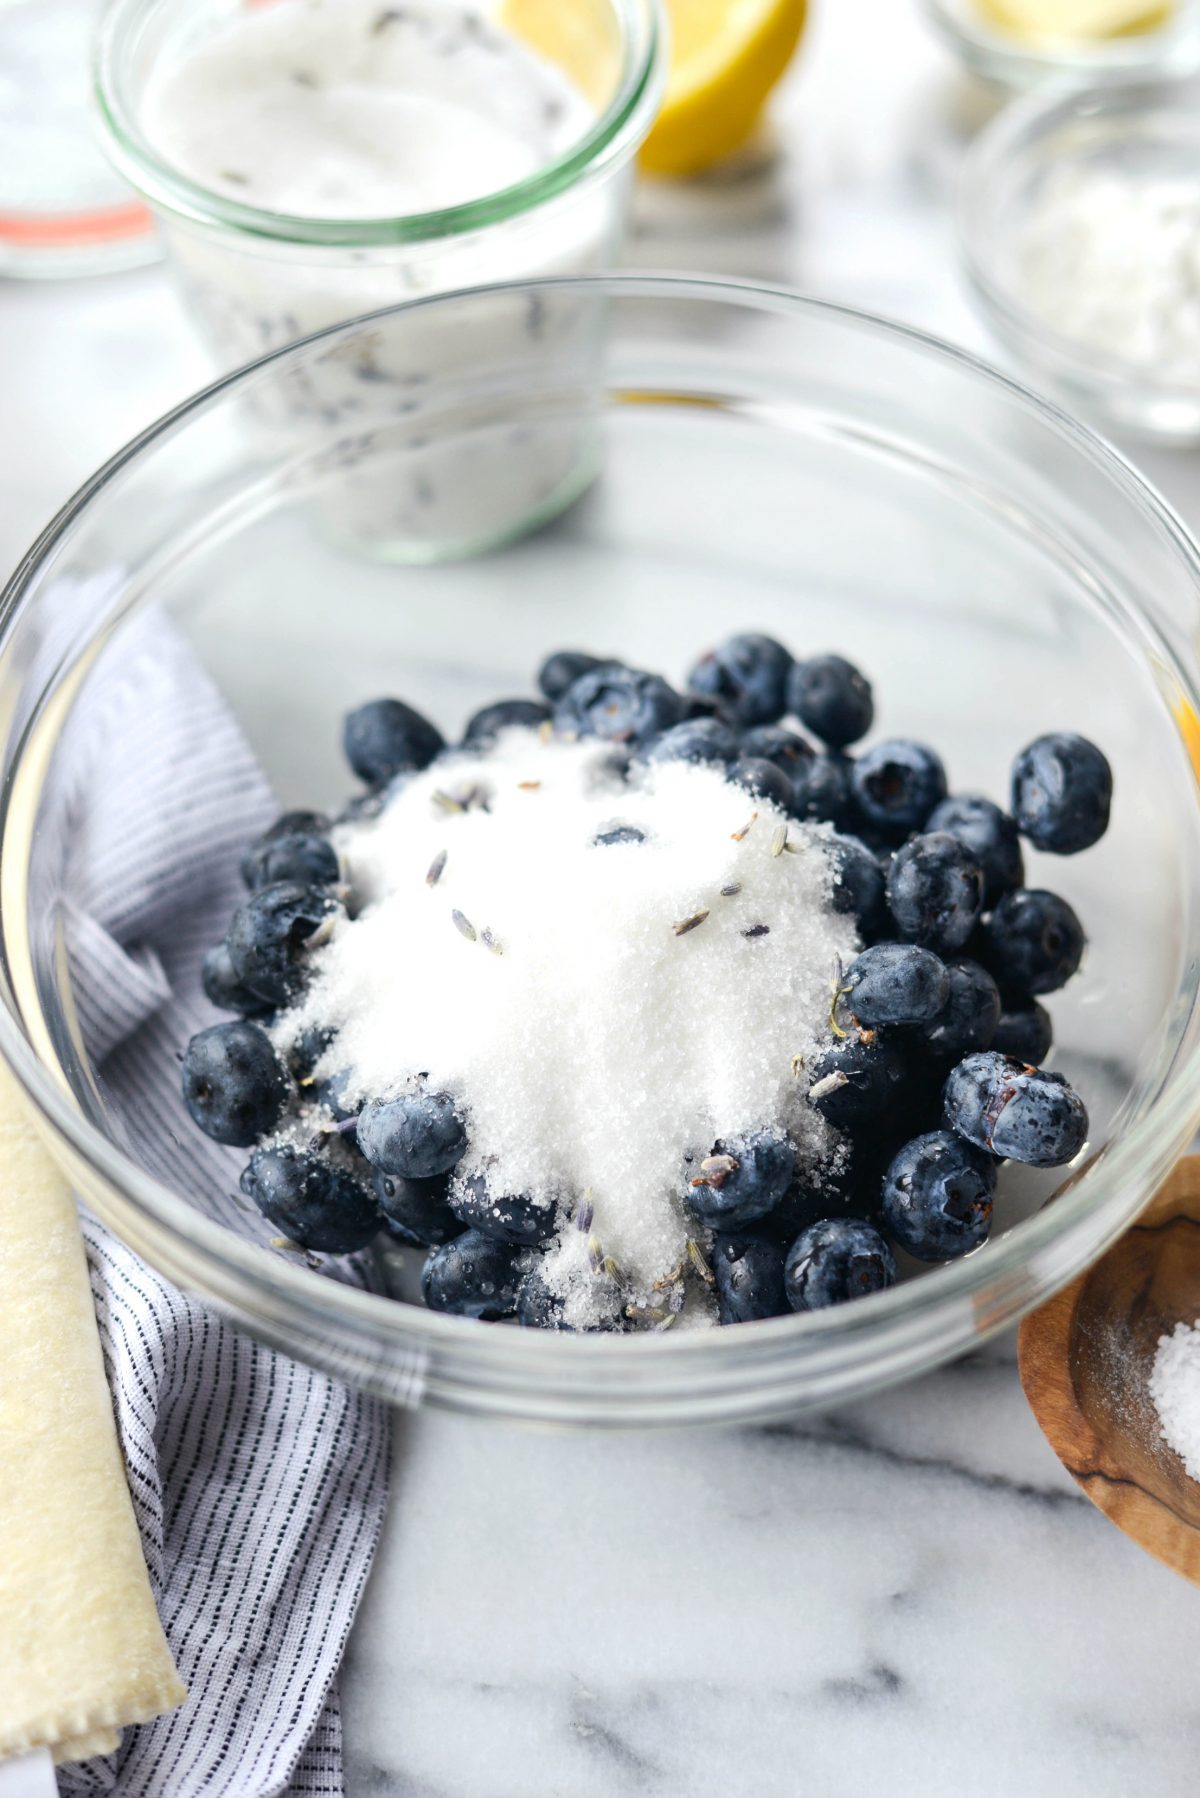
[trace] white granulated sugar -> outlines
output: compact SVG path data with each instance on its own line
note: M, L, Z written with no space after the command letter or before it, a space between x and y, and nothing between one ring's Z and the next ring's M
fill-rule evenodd
M1150 1391L1160 1421L1162 1437L1182 1460L1191 1478L1200 1480L1200 1318L1192 1325L1177 1323L1173 1332L1160 1338L1149 1382Z
M1065 167L1051 174L1034 201L1017 249L1021 297L1028 308L1059 333L1145 369L1159 380L1200 381L1200 182L1194 171L1150 176L1116 167Z
M679 1262L689 1234L681 1199L684 1154L706 1153L718 1138L773 1126L789 1131L809 1164L836 1155L836 1137L807 1103L802 1059L827 1037L833 965L857 950L853 920L830 909L832 871L824 829L801 826L704 765L654 764L623 779L605 745L545 740L537 731L513 729L487 754L458 753L407 781L376 820L343 827L334 835L359 912L314 956L312 985L287 1028L332 1024L340 1034L319 1071L351 1070L354 1096L386 1096L419 1076L460 1101L471 1142L460 1172L486 1169L492 1191L554 1196L567 1217L586 1199L594 1209L593 1238L632 1278L650 1283ZM547 1267L563 1292L574 1286L582 1251L569 1231ZM598 847L595 834L624 825L640 829L646 840ZM703 913L703 920L679 935L676 927Z

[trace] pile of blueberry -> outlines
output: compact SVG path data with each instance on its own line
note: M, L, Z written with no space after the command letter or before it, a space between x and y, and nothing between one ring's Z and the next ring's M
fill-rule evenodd
M1040 1000L1077 972L1086 940L1077 915L1061 896L1025 887L1021 837L1043 851L1069 856L1093 845L1107 828L1113 778L1104 755L1082 736L1061 732L1036 739L1014 761L1009 813L979 794L948 795L944 765L929 746L891 738L851 756L875 717L871 684L836 654L797 661L771 637L743 633L702 657L681 694L659 676L576 652L552 654L538 673L543 700L502 700L468 722L462 743L479 749L513 723L609 741L628 762L679 759L720 765L730 778L804 822L826 825L836 876L833 905L855 917L863 949L833 980L829 1040L805 1072L808 1101L840 1135L840 1149L818 1176L798 1177L793 1146L776 1131L719 1142L681 1168L680 1197L695 1223L694 1264L715 1288L720 1322L731 1323L834 1305L890 1285L897 1277L893 1243L923 1262L946 1262L979 1247L989 1234L998 1164L1007 1159L1047 1168L1073 1160L1088 1135L1086 1108L1062 1076L1040 1067L1051 1045L1051 1021ZM183 1098L195 1122L218 1142L253 1149L241 1186L286 1238L308 1250L344 1255L365 1247L380 1230L428 1252L422 1290L431 1309L563 1329L563 1306L541 1275L541 1257L561 1220L537 1195L493 1193L484 1175L453 1178L469 1142L462 1112L450 1096L423 1088L348 1106L345 1076L313 1077L330 1060L331 1031L307 1031L282 1059L265 1028L301 997L311 958L348 902L327 817L299 811L282 816L241 861L249 896L204 964L204 989L215 1006L241 1015L193 1036L182 1059ZM437 728L400 700L382 699L351 712L344 725L345 754L366 788L342 817L380 808L391 782L427 766L447 748ZM645 1316L599 1259L593 1328L626 1329Z

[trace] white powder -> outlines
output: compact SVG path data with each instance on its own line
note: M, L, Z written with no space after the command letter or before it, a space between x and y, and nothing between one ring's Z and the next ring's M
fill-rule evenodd
M1139 175L1135 169L1073 167L1060 169L1047 180L1034 204L1017 251L1023 302L1047 324L1066 337L1140 367L1161 380L1200 383L1200 180L1193 171L1172 175Z
M1188 1473L1193 1479L1200 1480L1200 1322L1199 1318L1193 1326L1177 1323L1173 1332L1160 1338L1149 1382L1150 1390L1160 1421L1162 1436L1184 1463Z
M343 827L334 836L360 911L317 953L305 1003L280 1028L284 1037L310 1024L334 1025L340 1033L319 1072L350 1069L354 1096L388 1096L420 1074L461 1102L471 1140L461 1173L486 1169L493 1192L553 1196L567 1216L589 1201L597 1241L640 1283L655 1281L681 1259L689 1232L680 1200L685 1152L705 1154L719 1137L775 1126L792 1134L803 1162L829 1161L837 1152L837 1137L805 1101L804 1059L826 1038L834 960L856 952L854 921L829 907L833 876L825 828L800 826L707 766L664 763L622 779L604 745L543 740L537 731L513 729L486 755L461 753L410 779L375 821ZM572 1227L556 1255L564 1293L576 1282L582 1250ZM597 847L594 835L622 824L638 828L646 840ZM445 800L470 797L467 810L447 809ZM444 867L432 886L428 874L444 853Z

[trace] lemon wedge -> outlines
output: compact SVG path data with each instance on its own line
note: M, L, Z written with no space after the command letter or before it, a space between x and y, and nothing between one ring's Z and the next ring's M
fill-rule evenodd
M704 169L739 147L751 133L767 96L783 74L797 46L806 18L806 0L665 0L671 29L670 66L663 107L641 151L642 168L657 175L688 175Z

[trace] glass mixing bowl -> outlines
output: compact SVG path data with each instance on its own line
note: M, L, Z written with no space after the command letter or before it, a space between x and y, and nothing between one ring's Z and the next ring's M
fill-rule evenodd
M530 1420L623 1425L761 1418L846 1399L951 1358L1025 1312L1074 1275L1129 1223L1189 1139L1200 1110L1200 813L1188 744L1200 740L1196 667L1200 558L1170 510L1116 454L1075 422L977 361L911 330L781 292L713 281L606 275L442 296L328 330L224 380L157 424L98 473L42 534L6 588L0 620L3 763L0 1046L32 1097L50 1143L88 1204L144 1259L269 1342L392 1400ZM1104 744L1117 772L1112 831L1087 855L1055 861L1031 855L1029 879L1065 892L1091 932L1085 972L1054 1000L1056 1063L1087 1095L1094 1133L1078 1166L1049 1174L1004 1170L997 1233L980 1253L842 1309L727 1329L632 1337L565 1337L441 1316L322 1275L269 1245L269 1230L163 1184L150 1153L137 1156L79 1024L78 957L64 952L63 859L136 843L144 821L135 791L120 804L92 770L102 806L60 806L63 750L95 698L96 669L154 614L167 618L213 681L286 804L337 805L348 787L336 742L344 709L389 689L420 704L451 730L484 699L528 688L536 662L555 645L592 646L680 676L697 649L735 628L763 628L802 652L838 647L867 667L881 700L880 728L937 742L957 787L1004 792L1011 754L1046 728L1081 728ZM597 442L596 479L575 505L539 532L479 559L424 568L381 565L347 550L338 522L365 465L401 452L407 426L369 382L356 422L311 420L307 436L266 447L254 424L262 405L327 361L428 330L431 320L497 352L454 371L444 357L422 413L422 450L468 481L474 448L503 432L514 445L585 423ZM545 324L537 362L480 326L490 310L535 301Z

